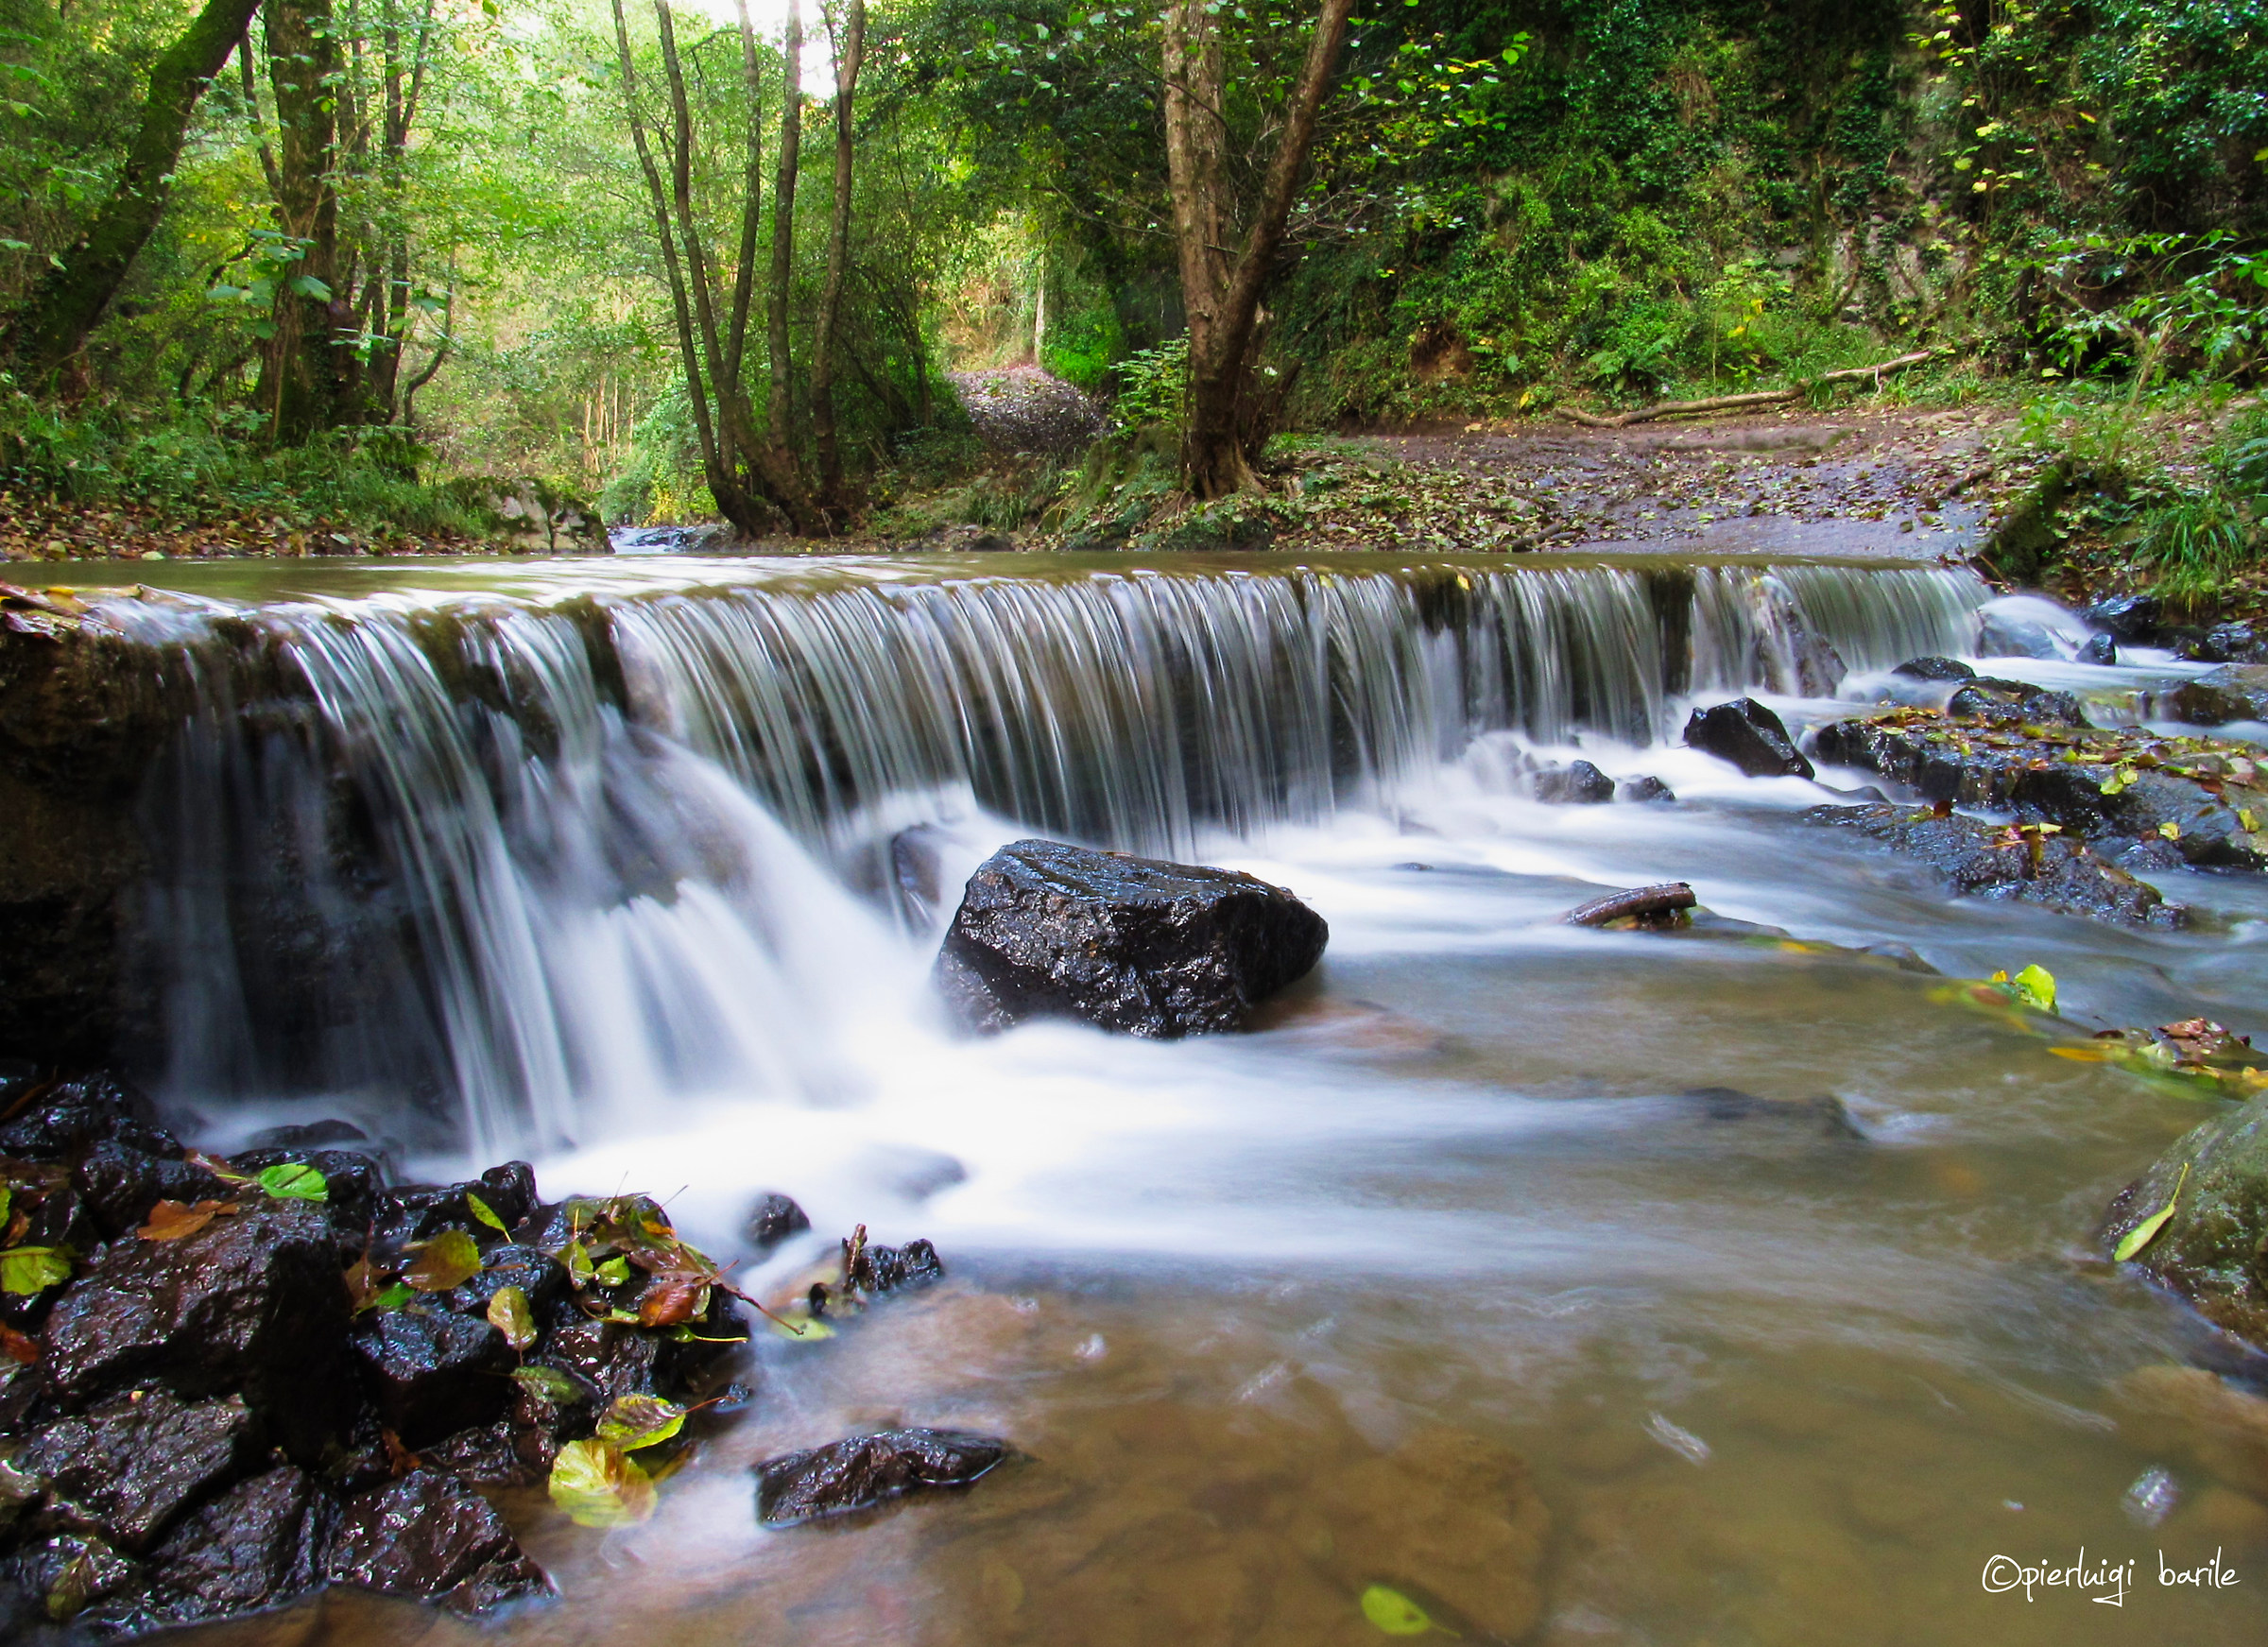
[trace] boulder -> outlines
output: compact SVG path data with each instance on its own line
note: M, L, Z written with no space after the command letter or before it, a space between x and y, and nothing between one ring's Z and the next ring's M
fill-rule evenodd
M547 1593L551 1585L541 1570L526 1558L500 1514L472 1487L440 1472L419 1469L349 1501L339 1515L326 1561L328 1581L386 1595L442 1604L456 1612L476 1613L508 1601Z
M932 1243L925 1239L916 1239L901 1249L875 1244L860 1244L848 1275L850 1285L873 1296L899 1290L918 1290L944 1279L945 1269Z
M2030 722L2047 725L2086 725L2086 720L2077 698L2070 694L2052 691L2023 682L1980 677L1960 685L1947 701L1945 712L1948 715L1972 717L1997 722Z
M241 1393L270 1438L299 1462L313 1465L348 1424L355 1403L352 1369L346 1350L350 1310L336 1234L318 1206L258 1201L236 1215L216 1218L194 1234L168 1241L120 1240L105 1249L58 1303L46 1325L42 1367L53 1395L69 1409L83 1408L114 1392L159 1383L188 1398Z
M1615 797L1615 781L1592 763L1578 759L1566 766L1547 769L1538 773L1535 781L1535 797L1538 801L1565 804L1599 804L1612 801Z
M2074 654L2074 661L2096 666L2116 666L2119 661L2117 642L2112 635L2102 631L2088 636Z
M2104 598L2082 609L2078 615L2093 628L2106 632L2117 641L2136 644L2154 645L2159 643L2163 614L2162 604L2157 597L2149 595L2122 595Z
M184 1507L249 1468L261 1451L257 1428L244 1401L234 1398L190 1403L162 1388L113 1398L83 1415L65 1417L34 1433L16 1455L15 1467L46 1483L50 1497L47 1514L66 1525L99 1534L112 1548L143 1553Z
M2268 1097L2258 1097L2198 1126L2180 1139L2148 1172L2124 1188L2111 1203L2100 1236L2105 1252L2113 1252L2128 1233L2172 1203L2173 1213L2133 1258L2139 1269L2188 1300L2213 1324L2268 1350Z
M853 1512L905 1494L937 1488L966 1486L985 1475L1010 1454L1008 1444L990 1437L960 1431L910 1428L852 1436L827 1446L765 1460L756 1465L758 1518L768 1524L786 1525Z
M7 1565L15 1586L37 1603L31 1617L41 1622L66 1623L103 1603L117 1607L141 1591L147 1576L142 1564L91 1535L62 1534L25 1547Z
M2268 663L2268 636L2247 622L2232 621L2213 626L2201 637L2193 638L2180 648L2184 656L2199 661L2250 664Z
M1677 798L1674 790L1660 779L1648 775L1638 775L1624 781L1615 794L1620 802L1636 804L1656 803L1674 803Z
M1887 804L1813 807L1801 815L1804 822L1850 830L1918 859L1933 869L1956 895L2036 903L2059 911L2131 926L2177 927L2187 920L2184 907L2166 903L2155 888L2096 855L2084 842L2058 833L2027 843L2007 829L1967 815Z
M1973 667L1958 660L1944 657L1929 656L1910 660L1896 666L1892 673L1904 678L1927 681L1964 681L1975 678L1976 673Z
M569 1277L563 1265L541 1247L507 1243L491 1248L484 1256L482 1272L446 1295L450 1308L466 1314L484 1315L496 1295L508 1287L520 1288L539 1320L568 1292Z
M1035 1018L1066 1017L1149 1038L1240 1029L1257 1004L1312 969L1325 948L1328 925L1292 894L1246 874L1103 852L1051 841L1023 839L1000 849L972 874L940 951L935 977L951 1011L968 1028L990 1034Z
M2053 634L2046 626L2033 620L1988 609L1981 616L1977 655L1984 657L2017 657L2051 661L2061 656Z
M2175 718L2196 725L2218 725L2234 721L2257 721L2268 719L2268 664L2225 664L2182 684L2168 695L2167 704Z
M751 1210L744 1227L748 1242L760 1251L767 1250L795 1234L811 1229L810 1219L797 1202L782 1193L770 1192L763 1196Z
M386 1181L385 1167L377 1158L359 1151L332 1148L279 1147L247 1151L231 1158L231 1166L252 1176L274 1165L303 1164L319 1173L326 1182L326 1200L322 1203L341 1236L359 1247L375 1224Z
M1770 709L1751 698L1744 697L1693 712L1683 734L1686 745L1727 761L1750 777L1795 776L1809 779L1816 776L1811 763L1795 746L1779 718Z
M144 1224L155 1203L163 1198L192 1205L200 1200L233 1198L233 1189L207 1171L185 1160L155 1155L111 1138L94 1145L73 1170L72 1182L94 1224L105 1241L116 1240Z
M179 1159L184 1153L178 1141L157 1124L155 1107L137 1088L105 1072L54 1081L35 1089L20 1111L0 1127L0 1156L41 1161L74 1160L108 1141L161 1158Z
M283 1466L242 1483L217 1500L188 1517L150 1556L151 1583L146 1610L153 1621L184 1624L238 1616L274 1606L319 1587L336 1505L316 1479L293 1466Z
M357 1322L352 1344L364 1367L364 1383L384 1423L409 1448L418 1448L465 1428L490 1424L504 1411L518 1358L501 1333L485 1320L412 1305L399 1309L369 1311Z

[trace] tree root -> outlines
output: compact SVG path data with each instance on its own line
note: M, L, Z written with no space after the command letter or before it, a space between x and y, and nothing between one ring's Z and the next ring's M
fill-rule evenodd
M1663 402L1617 415L1600 416L1565 406L1555 408L1561 417L1589 428L1623 428L1666 417L1700 416L1789 403L1806 396L1813 386L1867 379L1879 380L1882 374L1919 365L1937 357L1938 352L1927 349L1870 366L1828 372L1796 387L1722 396L1685 402Z

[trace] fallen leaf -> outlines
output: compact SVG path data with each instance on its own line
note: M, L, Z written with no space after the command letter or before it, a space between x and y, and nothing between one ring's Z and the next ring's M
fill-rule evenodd
M464 1283L481 1270L481 1256L471 1233L460 1229L449 1229L421 1244L415 1261L403 1275L404 1282L421 1293L445 1292Z
M1365 1589L1359 1602L1365 1619L1382 1632L1390 1636L1408 1637L1427 1634L1437 1626L1421 1606L1400 1591L1381 1584L1373 1584Z
M487 1317L515 1351L524 1352L535 1344L538 1334L527 1297L524 1290L516 1286L504 1287L491 1298L487 1311Z
M2151 1243L2172 1217L2190 1170L2190 1164L2185 1161L2174 1191L2165 1206L2133 1227L2119 1242L2114 1252L2114 1261L2122 1262L2130 1261Z
M257 1175L257 1182L265 1192L274 1198L328 1201L328 1182L319 1171L306 1164L285 1162L266 1167Z
M523 1365L511 1375L516 1381L541 1398L556 1406L569 1406L580 1403L587 1392L577 1381L558 1369L539 1365Z
M0 1323L0 1354L22 1364L33 1364L39 1360L40 1350L37 1341L5 1323Z
M510 1232L505 1223L483 1199L473 1192L467 1192L465 1197L469 1210L476 1220L508 1237Z
M671 1278L657 1279L643 1295L637 1308L641 1326L651 1328L681 1325L703 1313L709 1302L709 1284L698 1278Z
M200 1230L219 1215L236 1213L239 1210L234 1204L216 1200L202 1200L192 1206L169 1199L158 1201L152 1208L146 1223L135 1231L139 1238L150 1241L163 1241L180 1239Z
M596 1437L602 1442L627 1451L656 1445L673 1438L680 1431L687 1410L655 1395L632 1394L616 1398L596 1425Z
M618 1256L595 1266L594 1276L599 1284L610 1288L622 1286L629 1280L629 1264L626 1257Z
M72 1267L72 1256L63 1248L49 1246L30 1246L0 1251L0 1291L22 1295L33 1295L69 1278Z
M2056 1004L2056 981L2053 975L2036 964L2025 967L2012 981L2012 989L2019 1000L2042 1012L2054 1013Z
M573 1285L578 1289L588 1286L595 1273L595 1268L587 1245L579 1239L569 1244L560 1255Z
M559 1449L546 1487L552 1501L578 1525L593 1528L607 1528L639 1522L651 1516L656 1497L650 1477L620 1449L595 1439L568 1442Z

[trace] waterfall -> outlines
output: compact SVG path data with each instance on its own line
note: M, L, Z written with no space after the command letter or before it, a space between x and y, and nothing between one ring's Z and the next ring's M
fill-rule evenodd
M193 640L201 703L151 783L145 815L155 864L143 943L166 1004L170 1090L194 1100L306 1092L420 1107L437 1131L489 1158L625 1124L668 1093L823 1092L839 1077L826 1028L868 980L908 972L907 949L850 887L886 884L890 837L902 829L974 806L1031 829L1135 850L1189 854L1204 832L1247 832L1383 804L1490 731L1556 743L1584 730L1639 744L1666 737L1681 696L1797 687L1795 635L1817 635L1855 668L1970 647L1984 586L1966 573L1910 568L1525 564L1501 567L1142 569L1037 576L803 575L722 587L585 594L570 601L391 599L258 608Z

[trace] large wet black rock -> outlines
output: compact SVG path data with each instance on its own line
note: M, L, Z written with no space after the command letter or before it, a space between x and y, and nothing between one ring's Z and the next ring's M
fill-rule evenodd
M1595 764L1586 760L1575 760L1566 766L1538 772L1535 781L1535 797L1539 801L1561 804L1599 804L1612 801L1615 797L1615 781Z
M550 1581L526 1558L501 1515L471 1486L439 1472L420 1469L349 1501L341 1510L327 1558L329 1582L398 1597L438 1603L459 1612L479 1612L506 1602L548 1592Z
M1975 669L1964 661L1940 656L1926 656L1906 661L1894 668L1893 673L1901 677L1927 681L1965 681L1977 678Z
M1783 724L1773 711L1753 699L1744 697L1693 712L1683 732L1686 745L1727 761L1750 777L1795 776L1809 779L1816 775L1811 762L1796 749Z
M811 1228L810 1219L797 1202L783 1193L770 1192L764 1195L751 1210L744 1227L747 1238L759 1251L767 1250L794 1235Z
M1312 969L1323 952L1329 932L1325 921L1287 891L1243 873L1096 851L1056 841L1017 841L995 853L971 876L940 952L935 978L950 1008L966 1027L990 1034L1035 1018L1066 1017L1145 1038L1166 1038L1241 1028L1256 1004Z
M446 1295L451 1308L463 1313L483 1315L497 1294L508 1287L518 1287L528 1300L532 1310L540 1319L568 1290L569 1277L562 1263L539 1247L513 1244L497 1244L484 1255L482 1271Z
M322 1210L311 1204L256 1200L244 1210L175 1241L123 1239L111 1244L58 1303L45 1327L42 1368L51 1391L68 1408L80 1408L128 1388L163 1384L188 1399L241 1393L270 1438L301 1464L314 1465L351 1421L357 1395L347 1343L350 1311L337 1236Z
M233 1617L275 1606L319 1587L336 1504L315 1479L293 1466L283 1466L242 1483L186 1518L149 1557L150 1589L142 1610L147 1621L178 1625Z
M342 1148L283 1146L245 1151L230 1158L232 1169L252 1175L282 1163L306 1165L324 1176L326 1190L325 1206L335 1227L358 1246L371 1228L386 1180L385 1166L377 1157L361 1151Z
M1948 700L1945 712L1950 715L1977 717L1984 720L2079 726L2086 724L2079 701L2072 694L2053 691L2022 682L1978 676L1959 686Z
M2103 1248L2114 1253L2123 1236L2171 1204L2174 1212L2132 1258L2148 1275L2192 1303L2209 1321L2262 1348L2268 1348L2268 1098L2256 1098L2195 1127L2112 1201L2102 1234Z
M233 1199L234 1191L213 1174L188 1161L152 1154L111 1138L94 1145L73 1170L72 1182L104 1240L114 1240L143 1225L158 1200L168 1199L190 1205L205 1199Z
M909 1428L850 1437L827 1446L777 1457L756 1464L758 1517L768 1524L784 1525L853 1512L911 1492L970 1484L1002 1462L1011 1450L1004 1441L968 1432Z
M2225 664L2180 685L2170 696L2170 706L2177 718L2197 725L2220 725L2227 722L2268 720L2268 664Z
M258 1428L243 1400L234 1398L190 1403L161 1387L111 1398L86 1415L63 1418L35 1433L15 1456L15 1467L46 1483L50 1497L46 1514L71 1526L95 1532L119 1550L142 1553L186 1505L249 1468L260 1454Z
M103 1141L112 1141L146 1154L179 1159L184 1153L180 1142L157 1124L155 1107L137 1088L105 1072L49 1082L23 1100L25 1107L0 1127L0 1156L41 1161L75 1159Z
M490 1424L505 1409L518 1358L501 1333L484 1319L414 1305L399 1309L369 1311L356 1322L352 1342L363 1367L365 1386L383 1421L412 1450L465 1428Z
M383 1192L376 1197L370 1243L373 1249L391 1253L452 1228L469 1230L481 1244L507 1239L472 1210L471 1198L477 1197L507 1230L515 1231L541 1208L531 1165L515 1160L483 1173L478 1178L449 1185L403 1185Z
M1874 804L1815 807L1800 815L1806 822L1848 830L1891 847L1930 866L1957 895L2036 903L2067 913L2134 926L2173 927L2184 923L2186 910L2165 902L2156 889L2096 855L2084 842L2057 833L2031 843L2012 838L2007 829L1964 814L1938 815L1933 808Z

